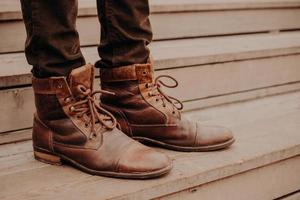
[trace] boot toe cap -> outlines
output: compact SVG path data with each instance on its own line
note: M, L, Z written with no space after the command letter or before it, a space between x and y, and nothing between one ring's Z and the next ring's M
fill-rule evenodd
M156 176L158 175L162 175L170 171L172 167L172 162L170 158L166 155L163 153L154 150L150 148L138 143L137 145L131 145L122 156L119 160L118 165L118 170L120 173L143 174L147 175L147 174Z
M203 146L204 145L215 145L227 143L231 141L234 141L234 137L232 131L229 129L224 127L218 126L203 126L199 124L197 124L197 134L195 140L195 144Z

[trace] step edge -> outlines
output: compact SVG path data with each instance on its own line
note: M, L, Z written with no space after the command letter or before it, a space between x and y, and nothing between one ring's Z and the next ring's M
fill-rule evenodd
M286 56L300 53L300 45L292 45L275 48L269 47L271 48L252 50L246 50L238 52L224 52L213 54L214 53L207 54L203 54L187 56L179 58L175 56L175 57L160 58L158 57L155 61L156 66L155 70L159 71L160 70L172 69L192 66L223 63L230 62L257 59L281 56ZM21 62L25 64L28 69L28 73L13 74L3 75L0 74L0 90L11 87L20 87L24 85L31 85L31 78L30 67L27 63L25 57ZM87 52L86 57L90 57L94 60L98 59L98 55L91 51L94 47L86 47L82 50ZM295 32L291 33L284 33L274 37L272 41L282 37L283 36L290 36L290 38L296 37L300 32ZM5 60L5 55L9 56L14 55L23 56L23 53L7 53L5 54L0 54L1 58ZM155 49L159 49L158 47L165 44L165 40L161 42L154 42L155 46L156 45ZM189 41L195 40L199 42L204 38L198 38L196 39L189 39ZM270 35L266 34L262 34L262 37L269 37ZM5 65L5 61L1 61L0 64ZM184 43L181 47L188 47ZM253 38L258 37L258 35L254 35ZM243 36L239 36L239 38L244 39ZM231 39L234 39L234 37L230 35ZM96 75L98 75L98 70L96 70ZM224 38L229 41L228 37ZM185 40L177 40L182 42ZM152 49L151 45L149 49Z
M153 14L167 13L178 12L192 12L207 11L234 10L257 9L271 9L282 8L286 9L291 8L300 8L300 2L296 0L287 0L283 1L283 0L272 1L268 0L260 1L250 1L242 2L238 1L224 2L217 1L213 2L187 1L183 1L177 2L171 1L171 3L163 3L159 0L151 0L150 3L150 12ZM22 16L20 7L14 8L11 7L6 10L0 9L0 21L7 21L22 20ZM78 16L80 17L97 16L97 10L94 4L93 5L83 6L79 3Z

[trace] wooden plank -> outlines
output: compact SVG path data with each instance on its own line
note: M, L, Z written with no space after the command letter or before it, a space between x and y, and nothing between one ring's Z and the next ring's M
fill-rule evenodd
M269 34L263 34L240 36L232 36L213 38L204 38L190 39L171 41L161 41L152 43L150 47L155 60L155 69L160 70L168 68L172 68L223 62L249 59L283 55L295 54L300 53L300 32L293 32L291 33ZM23 53L16 53L14 54L0 54L0 88L14 86L31 84L31 76L30 71L31 67L27 63ZM85 56L87 61L93 63L99 58L95 47L90 47L88 48L83 48L83 53Z
M222 106L206 109L199 111L188 112L183 115L188 118L192 120L199 121L203 124L217 124L229 127L233 127L242 126L245 124L251 124L257 121L262 121L267 118L270 119L277 118L288 113L291 113L298 109L299 103L298 105L297 101L300 97L300 92L291 93L274 97L264 98L259 100L248 102L241 103ZM23 171L24 165L32 167L32 163L27 164L27 160L17 161L23 163L18 166L13 168L15 169L9 170L6 166L8 165L13 167L15 160L19 160L20 156L21 156L27 153L31 153L32 149L32 141L27 141L25 142L21 142L16 145L14 144L9 144L0 146L0 159L0 163L3 163L0 166L0 172L6 174L19 169ZM257 137L254 133L247 135L242 135L238 134L237 136L239 140L243 140L248 139L252 137ZM171 151L165 150L164 151L173 156L179 154ZM227 116L233 116L240 120L233 120L232 117ZM7 157L11 158L8 160L2 160ZM272 113L272 116L267 114Z
M154 34L154 40L158 40L195 37L217 35L224 35L242 33L264 32L281 30L300 29L300 23L298 19L300 18L300 9L266 9L264 10L247 10L225 11L192 12L182 12L155 14L151 15L152 26ZM0 37L7 39L5 40L0 40L0 53L10 52L23 51L24 47L25 35L24 25L22 21L9 21L0 23ZM85 17L83 18L78 18L77 25L79 33L81 37L81 43L83 46L98 45L100 36L99 32L100 30L97 17Z
M0 145L5 144L19 142L29 140L31 140L32 136L32 132L31 129L24 129L26 130L22 130L10 132L0 134Z
M209 125L210 124L217 124L230 127L241 126L248 124L252 124L256 122L262 121L267 119L278 118L288 113L292 113L299 108L299 102L296 100L300 98L300 92L294 92L281 95L272 96L260 99L255 100L224 105L203 109L185 113L185 116L192 120L199 121L203 124ZM248 137L256 137L255 133L251 133ZM280 107L280 109L276 108ZM272 115L269 114L272 113Z
M279 200L299 200L300 198L300 191L292 193L290 195L284 196L280 198L276 199Z
M5 113L5 115L0 115L0 123L2 127L0 132L4 132L22 129L33 127L32 126L33 113L35 109L32 88L25 88L21 89L14 89L1 91L0 105L0 112Z
M184 111L190 111L199 109L208 108L215 106L232 103L234 103L251 100L270 96L275 95L298 91L300 90L300 82L297 83L280 85L279 86L265 87L267 88L258 89L247 91L242 92L223 95L214 96L214 97L198 99L184 102Z
M299 0L226 0L209 0L211 1L203 0L171 0L167 1L153 0L149 0L151 13L177 12L198 11L226 10L247 9L277 8L296 8L300 7L300 3ZM22 18L20 4L18 0L2 0L0 3L0 21L9 20L17 20ZM95 0L79 0L79 16L86 16L97 15L96 4Z
M288 83L300 81L300 69L298 64L300 61L300 55L292 55L288 56L276 57L241 61L231 62L209 65L202 65L198 66L157 71L157 75L167 74L176 78L180 83L177 89L165 89L167 93L184 101L188 101L201 98L209 98L218 95L222 95L256 89Z
M300 25L299 21L300 9L265 9L263 10L247 10L225 11L192 12L182 13L176 13L164 14L163 16L155 15L151 17L154 35L154 39L163 39L193 37L216 35L222 35L242 33L260 32L276 30L298 29Z
M300 83L296 83L294 84L289 84L280 86L268 87L267 88L250 91L231 94L218 96L185 102L184 103L184 113L195 110L207 108L210 108L214 106L219 106L224 104L233 103L261 98L273 95L277 95L285 93L299 91L300 89ZM31 139L31 129L27 129L20 131L14 131L0 134L0 145L3 144L11 143L29 140ZM272 111L272 115L274 116L274 111ZM195 119L195 116L193 116L192 119Z
M48 166L20 171L16 173L4 174L1 175L0 190L0 195L1 199L54 199L63 199L67 198L78 199L86 197L90 199L148 199L155 198L170 194L200 185L242 173L256 168L261 167L296 156L300 154L300 136L298 133L300 126L300 114L299 109L290 110L286 107L299 107L299 93L285 95L279 98L273 97L267 99L228 106L223 106L219 111L220 116L227 115L227 119L237 122L235 126L231 127L236 135L237 141L233 147L227 150L219 152L201 153L179 153L174 157L174 169L169 175L160 179L152 180L140 181L120 180L86 175L69 167L58 167ZM273 107L277 107L278 115L275 116L263 114ZM260 104L260 109L252 110L251 107L256 107ZM10 186L13 182L15 187L19 188L17 191ZM218 118L209 120L212 124ZM210 113L209 109L198 114L205 112ZM244 121L246 115L248 120ZM250 108L244 110L243 107ZM44 177L42 181L41 176Z
M300 6L300 0L288 0L284 1L280 0L209 0L211 1L205 0L171 0L167 1L155 0L150 0L152 12L169 12L192 11L203 11L226 10L250 9L282 8L296 8Z
M300 59L300 55L291 55L289 56L276 57L253 60L249 60L216 64L212 65L203 65L191 67L162 70L155 72L158 74L168 74L176 78L180 84L178 88L166 90L168 94L188 102L193 100L206 99L211 97L225 95L235 93L246 92L250 90L260 90L267 87L282 85L300 81L300 69L298 65ZM19 88L0 91L1 98L0 101L0 111L8 114L0 116L0 124L4 124L0 128L0 132L3 132L32 127L32 115L35 109L34 107L33 92L31 87ZM97 88L100 80L97 79L96 86ZM19 113L17 116L15 113Z
M32 152L32 142L30 141L25 141L27 142L23 142L12 144L6 144L0 145L0 150L1 150L0 154L0 158L10 157L11 156L18 154L22 154L30 152Z
M202 200L208 200L213 199L216 200L228 199L235 200L253 200L253 199L257 200L274 199L293 191L300 189L300 178L295 174L298 174L300 170L300 155L292 158L259 168L248 171L240 174L192 188L187 190L172 194L160 199L167 200L175 199L198 200L200 196Z

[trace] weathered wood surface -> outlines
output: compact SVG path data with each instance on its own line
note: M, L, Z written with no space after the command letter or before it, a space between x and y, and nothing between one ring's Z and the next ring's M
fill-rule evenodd
M0 134L0 145L5 144L13 143L18 142L30 140L32 137L32 133L31 129L23 129L25 130L13 131Z
M299 200L300 198L300 192L298 189L298 192L291 193L290 195L284 196L282 198L276 199L279 200Z
M168 175L160 179L142 181L122 180L91 176L74 169L68 166L60 167L43 164L34 160L31 154L31 141L26 142L0 146L0 199L7 199L80 199L84 198L95 199L149 199L163 196L219 180L220 184L231 179L223 179L248 171L251 177L243 180L249 181L253 180L253 176L259 180L258 174L264 174L268 176L275 175L268 183L278 178L285 183L290 176L289 172L299 172L299 164L288 163L281 167L280 161L300 155L300 136L299 132L300 126L300 93L294 93L247 102L208 109L198 112L187 113L187 117L196 120L201 120L203 124L218 124L230 127L235 134L237 141L231 148L224 151L205 153L185 153L166 151L174 160L174 170ZM295 188L298 179L294 178L290 183L292 187L281 188L275 195L279 197L290 192L290 188ZM286 176L281 173L276 174L275 169L286 169ZM262 173L266 165L276 167ZM226 186L220 186L225 190Z
M242 92L223 95L216 96L208 98L203 98L184 102L184 112L185 112L201 108L209 108L215 106L231 103L238 102L255 99L269 96L282 94L291 92L300 91L300 83L294 83L292 84L288 84L270 87ZM15 131L11 131L4 133L0 133L0 144L14 143L15 142L30 140L31 138L31 129L27 129L25 130ZM29 123L24 125L31 127L32 123L31 122L31 118L27 118Z
M166 200L184 199L185 200L224 200L241 200L239 199L248 200L259 200L274 199L286 194L296 191L300 188L300 179L298 175L300 168L300 155L292 158L259 168L252 170L217 181L183 191L160 198Z
M151 13L170 12L196 11L228 10L247 9L255 9L278 8L300 8L300 0L208 0L170 0L166 1L156 0L149 0L150 5ZM9 20L13 20L22 19L20 4L19 0L2 0L0 3L0 21ZM97 15L96 4L96 0L79 0L79 16L86 16Z
M300 83L298 82L299 83L294 83L279 85L257 89L240 92L221 95L213 96L205 98L196 99L189 101L185 101L184 104L184 110L182 111L190 111L201 108L208 108L225 104L232 103L241 102L245 101L252 100L269 96L277 95L291 92L295 92L300 90Z
M257 9L227 10L204 11L174 12L164 12L153 13L151 16L152 26L154 34L154 40L159 40L196 37L204 36L225 35L231 34L250 33L284 30L294 30L300 28L300 7L296 7L290 8L280 8ZM6 39L0 41L0 52L10 52L23 51L25 38L25 30L23 22L20 20L13 20L11 21L2 21L0 24L0 37ZM81 37L81 44L84 46L97 45L99 42L99 35L100 27L97 16L87 16L83 17L79 17L77 23L78 30Z
M164 89L171 96L177 97L185 102L189 102L221 96L230 95L233 93L241 93L249 91L265 89L274 86L280 86L300 83L300 70L299 66L300 60L300 55L295 55L266 58L222 63L210 65L202 65L190 67L160 70L155 74L167 74L176 78L180 84L177 89ZM35 109L34 104L33 92L31 87L24 87L5 90L0 90L0 111L7 114L0 116L0 124L4 124L0 128L0 132L3 132L32 127L32 115ZM99 87L99 78L95 83L96 87ZM200 105L193 104L198 109Z
M207 64L242 60L268 57L295 54L300 53L300 32L290 32L292 33L269 34L265 34L238 36L232 36L212 38L204 38L190 39L171 41L163 41L155 42L150 46L156 65L156 70L171 69L181 67ZM13 54L0 54L0 88L14 86L31 84L30 66L28 65L23 53L17 53ZM93 63L99 58L95 47L90 47L88 48L83 48L83 53L85 56L87 61Z

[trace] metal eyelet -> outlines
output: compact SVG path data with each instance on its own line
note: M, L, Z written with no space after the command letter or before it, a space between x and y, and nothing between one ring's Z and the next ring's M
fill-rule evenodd
M147 73L147 71L143 71L142 74L145 76Z
M70 112L74 112L75 108L76 107L71 106L69 109Z
M70 97L66 97L64 100L65 103L68 103L72 100L71 99Z

